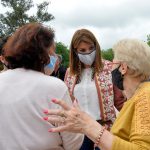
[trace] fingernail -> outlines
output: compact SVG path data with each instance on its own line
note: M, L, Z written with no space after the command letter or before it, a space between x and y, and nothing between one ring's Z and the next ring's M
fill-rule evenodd
M48 120L48 117L43 117L44 120Z
M57 100L55 99L51 99L53 100L51 101L55 103Z
M50 129L49 128L48 132L52 132L54 130Z
M42 111L46 114L48 114L48 110L46 110Z

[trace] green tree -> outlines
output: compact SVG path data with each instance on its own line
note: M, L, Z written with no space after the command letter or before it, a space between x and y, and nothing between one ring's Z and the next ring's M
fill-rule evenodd
M150 34L148 34L147 37L147 43L150 47Z
M35 15L29 15L28 12L34 5L32 0L1 0L1 5L8 9L5 14L0 14L0 34L1 38L2 36L11 34L19 27L27 23L33 22L37 22L42 23L50 21L54 19L54 16L51 14L47 12L47 11L49 4L50 3L45 1L41 3L36 5L37 9L37 10L35 13Z
M113 48L110 48L106 50L102 50L102 58L106 59L107 60L112 61L114 57L114 55L112 49Z
M68 50L67 45L66 47L63 43L59 42L57 43L56 44L56 53L62 55L62 64L66 67L68 67L69 63L69 48Z

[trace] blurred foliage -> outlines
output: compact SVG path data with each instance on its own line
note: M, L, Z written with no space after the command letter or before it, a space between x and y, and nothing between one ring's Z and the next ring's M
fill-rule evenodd
M63 43L59 42L57 43L56 44L56 53L61 55L62 57L62 65L65 65L63 66L68 67L69 63L69 48L68 50L67 45L66 47Z
M107 60L112 61L114 57L114 55L112 49L113 48L110 48L106 50L102 50L101 54L102 52L102 58Z
M50 3L45 1L41 3L36 5L37 10L35 13L35 15L29 15L28 11L33 7L34 7L33 1L31 0L1 0L1 4L4 8L5 10L7 7L7 11L3 14L0 14L0 37L2 37L5 35L9 35L13 33L18 27L22 26L27 23L33 22L37 22L42 23L50 21L54 19L54 16L51 14L47 12L49 4Z
M147 37L147 43L150 47L150 34L148 34Z
M63 66L68 67L69 63L69 50L66 45L61 42L57 42L56 45L56 53L61 55L62 57L62 65L65 65ZM110 48L106 50L102 50L101 54L102 52L102 58L107 60L112 61L114 57L114 55L112 49L113 48ZM148 35L147 36L147 42L150 47L150 34ZM3 69L1 62L0 64L0 70L2 70L2 67Z

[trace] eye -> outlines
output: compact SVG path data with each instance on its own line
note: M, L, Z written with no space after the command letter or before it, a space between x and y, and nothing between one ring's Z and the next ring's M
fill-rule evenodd
M91 51L95 49L95 46L91 46L89 49L90 51L91 49Z
M76 50L80 53L80 52L83 53L87 51L84 49L78 49L80 50Z

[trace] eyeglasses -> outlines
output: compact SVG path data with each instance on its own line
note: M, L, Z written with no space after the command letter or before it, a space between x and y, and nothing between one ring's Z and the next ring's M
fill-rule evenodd
M121 66L121 62L111 62L107 65L111 65L110 66L112 69L112 71L117 68ZM117 65L118 65L118 66L117 67Z

